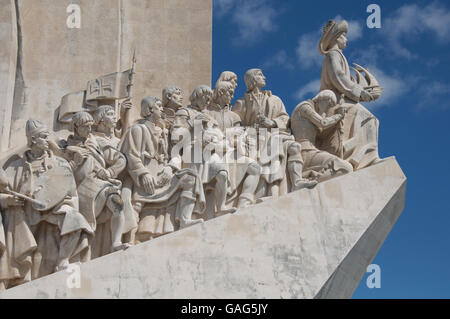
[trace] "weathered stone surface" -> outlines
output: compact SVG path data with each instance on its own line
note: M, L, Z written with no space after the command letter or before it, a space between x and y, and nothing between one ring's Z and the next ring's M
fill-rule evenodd
M196 85L210 83L212 53L212 0L186 0L180 1L144 0L95 1L85 0L75 1L27 0L1 0L0 26L2 45L0 52L0 78L3 84L0 93L0 131L2 135L0 148L3 152L9 149L17 150L26 145L24 130L25 122L30 118L36 118L55 130L60 129L55 112L63 95L85 89L88 81L103 75L130 69L134 47L137 51L137 60L134 95L137 106L144 95L160 96L162 87L177 84L186 92L191 92ZM71 3L77 3L81 9L81 28L69 29L66 24L67 17L66 8ZM139 109L131 111L136 118Z
M0 150L2 151L6 150L9 142L9 134L11 123L11 115L13 103L15 78L16 72L17 48L17 29L15 5L13 0L0 0L0 43L3 43L0 47L0 83L3 83L0 87L0 132L1 136L0 143Z
M81 266L81 288L69 289L66 284L69 274L65 272L56 273L1 293L0 298L315 298L346 298L351 297L366 269L376 254L404 208L406 179L394 158L388 158L373 166L321 183L311 190L305 189L243 209L232 215L226 215L119 252L96 259Z

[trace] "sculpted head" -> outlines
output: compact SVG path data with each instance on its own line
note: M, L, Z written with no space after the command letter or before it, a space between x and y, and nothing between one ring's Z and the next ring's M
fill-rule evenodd
M199 85L201 86L196 87L192 93L190 97L190 99L191 105L196 107L202 110L208 106L211 100L213 93L213 92L209 86L203 85Z
M341 33L341 35L336 39L336 43L337 43L339 49L344 50L342 49L346 48L347 44L348 41L346 37L346 33Z
M325 54L333 48L338 48L342 50L347 46L347 40L346 35L348 31L348 23L344 20L337 23L333 20L329 20L325 27L323 29L322 36L319 43L319 51L321 54Z
M183 100L182 91L179 87L173 86L169 86L165 88L164 88L162 92L162 101L163 107L169 107L177 109L182 107L183 105Z
M247 91L249 92L253 90L255 88L261 88L265 86L266 86L266 79L261 69L251 69L246 72L244 79L245 82L247 87Z
M336 95L333 91L329 90L323 90L317 95L312 99L317 108L318 113L323 113L325 112L331 107L335 106L337 103L337 99Z
M141 117L144 118L148 118L152 116L157 119L160 119L162 115L162 101L158 98L153 96L149 96L142 99L141 104Z
M94 111L93 118L96 126L97 125L103 125L107 128L115 128L117 123L117 119L116 114L114 107L113 107L109 105L103 105L99 107L98 107L95 112Z
M225 71L223 72L222 72L219 78L216 83L216 85L220 82L224 81L231 82L236 90L237 86L237 83L238 79L236 74L234 72L230 71Z
M223 107L227 105L230 105L234 95L234 87L232 83L231 82L227 82L223 81L225 82L218 82L215 89L213 93L213 100L218 104Z
M41 150L45 150L49 149L48 136L49 138L50 133L49 129L41 122L39 120L35 120L29 119L26 124L26 134L29 148L36 148Z
M83 111L77 113L73 116L72 121L73 126L75 135L79 136L83 138L87 138L91 132L92 129L92 125L94 125L94 120L92 116L87 112Z

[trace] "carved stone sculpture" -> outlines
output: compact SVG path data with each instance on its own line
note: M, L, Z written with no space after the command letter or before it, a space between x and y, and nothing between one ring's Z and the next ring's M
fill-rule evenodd
M19 194L28 200L21 200L16 196L1 194L1 205L5 215L4 225L6 248L0 259L0 281L6 282L9 287L50 274L58 270L65 269L70 262L85 261L89 259L88 240L94 232L82 214L78 210L78 197L76 185L70 166L65 159L55 156L49 148L49 137L50 131L38 120L29 120L26 125L26 132L29 148L22 157L12 162L5 170L3 178L3 191L10 190Z
M219 145L225 141L224 135L218 127L218 123L210 115L207 108L210 102L213 92L208 86L203 85L195 88L190 97L190 105L177 111L174 127L172 134L172 143L179 143L183 144L183 154L182 167L193 169L200 177L205 191L214 190L214 196L210 197L211 204L214 214L209 213L209 217L222 214L232 213L237 209L226 206L226 201L229 185L229 176L228 167L222 159L218 152L211 154L205 154L203 151L206 146L212 147L211 143L216 143L214 149L220 149ZM212 137L211 139L204 138L208 135ZM180 140L181 137L188 140L184 141ZM224 148L225 144L221 147Z
M286 170L288 171L291 184L291 188L296 190L306 187L313 187L317 182L303 179L302 174L302 168L303 162L301 158L301 148L292 135L288 126L289 120L289 116L281 99L269 91L263 91L262 89L266 84L266 79L260 69L251 69L246 72L245 77L245 81L247 88L247 92L243 98L237 100L233 110L236 113L240 116L242 125L256 129L258 140L264 139L264 142L258 144L258 162L263 167L262 176L268 189L262 191L263 196L277 196L288 192L288 185L286 175ZM268 148L272 149L268 153Z
M73 169L80 196L80 212L84 215L95 232L95 236L91 245L92 259L121 249L125 249L130 245L122 243L122 238L124 222L124 207L120 193L122 182L116 178L124 168L125 161L124 156L107 146L108 135L103 133L99 140L92 132L92 127L95 123L93 118L88 112L77 112L73 118L74 135L68 137L66 151L66 155ZM107 107L102 107L97 115L97 119L102 118L104 122L98 122L106 130L112 123L107 124L106 117L113 123L115 114L111 114L111 118L104 116L100 116L100 112L107 112ZM112 134L109 139L114 139L112 132L108 132Z
M117 125L118 121L114 107L108 105L98 106L93 115L95 127L93 133L100 148L106 165L106 169L101 169L99 175L103 180L118 179L122 181L121 197L123 202L123 207L124 223L122 227L122 241L133 243L134 239L134 233L137 227L135 213L131 204L131 195L127 188L129 186L127 179L123 178L123 173L126 168L126 159L125 155L121 153L119 148L120 140L117 136ZM121 103L122 119L124 114L123 109L126 114L132 105L130 98Z
M179 87L175 86L168 86L163 89L162 94L162 101L163 113L162 115L168 126L169 131L172 128L175 117L176 112L183 106L183 92Z
M147 97L142 100L141 107L141 120L131 126L123 138L121 150L127 157L127 170L133 181L133 200L135 209L140 215L138 235L143 241L172 232L178 228L176 222L179 221L179 227L183 228L201 222L201 218L193 221L191 213L196 212L200 214L204 211L205 202L202 184L197 174L192 169L182 169L177 156L173 161L169 162L167 154L169 145L168 134L166 127L166 121L162 118L163 112L161 100L155 97Z
M209 112L215 119L226 136L228 144L233 150L232 152L227 152L225 157L229 173L230 187L230 192L229 201L237 200L237 208L246 207L255 203L255 193L260 179L261 167L254 158L250 158L247 153L247 145L252 143L255 144L256 137L247 134L245 130L241 125L241 117L230 109L232 99L234 95L235 86L233 82L225 81L217 82L213 97L213 101L209 107Z
M316 146L316 138L325 130L332 128L336 131L344 116L344 113L332 115L328 117L320 114L327 114L329 109L335 106L337 103L335 94L329 90L324 90L311 100L301 102L295 109L292 114L291 125L292 130L297 142L301 143L301 153L304 161L303 170L303 176L314 179L320 182L336 176L354 171L352 165L346 161L325 151L318 150Z
M237 76L234 72L230 71L225 71L223 72L222 72L217 81L215 87L217 87L218 83L221 82L231 82L235 90L237 87L238 78Z
M366 87L361 86L351 75L348 63L342 51L346 47L347 41L345 36L348 31L348 25L345 20L337 23L331 19L323 30L323 34L319 44L319 50L320 54L325 55L322 70L320 90L330 90L334 92L338 98L343 97L345 102L343 106L348 109L343 122L344 129L342 139L342 145L332 140L339 140L332 134L324 139L324 144L329 146L325 149L335 155L342 153L343 158L351 163L355 170L366 167L379 160L378 149L378 129L379 123L377 119L363 106L359 102L369 102L380 96L381 92L379 86L373 82L374 86ZM359 70L366 71L358 66L357 66Z

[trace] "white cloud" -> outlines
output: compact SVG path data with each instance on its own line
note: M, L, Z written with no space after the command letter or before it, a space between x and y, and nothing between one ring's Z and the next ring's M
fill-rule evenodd
M418 36L424 33L429 32L433 33L440 42L450 42L450 10L437 3L437 1L422 7L415 4L411 5L404 5L396 10L394 14L382 22L382 29L390 44L391 50L397 55L404 58L411 59L419 57L402 45L403 40L417 39Z
M299 100L303 100L307 98L312 98L317 95L320 89L321 83L320 79L318 80L314 80L308 83L297 91L294 96Z
M364 103L367 107L371 108L383 106L389 106L391 105L409 90L414 81L411 79L409 80L405 78L398 75L390 74L383 71L374 65L368 65L367 68L375 77L378 81L380 85L383 89L383 93L379 99L373 102L368 103Z
M264 33L276 31L278 27L275 22L275 19L279 13L272 5L272 4L265 0L243 0L236 3L231 19L238 26L238 37L233 40L234 44L243 45L247 45L252 44L260 40Z
M264 62L262 67L264 68L279 67L289 70L293 70L295 68L293 63L288 55L285 50L281 50Z
M434 81L433 82L422 85L419 90L420 99L418 103L418 108L423 109L427 108L440 109L440 110L450 108L450 84Z
M271 0L214 0L213 5L214 14L219 18L224 18L225 16L238 28L237 36L233 40L233 44L238 45L251 45L260 40L265 33L275 31L278 27L274 19L279 15L281 10L279 8L275 9L274 4Z
M322 32L322 26L315 31L301 35L298 41L296 52L298 59L301 68L306 69L313 67L318 67L322 65L323 60L323 56L320 55L318 51L318 44L320 40ZM361 23L355 20L347 20L349 27L347 37L349 41L355 41L362 37L363 31ZM339 15L332 20L339 21L344 19Z
M347 20L348 26L348 32L346 36L349 41L353 41L357 40L361 38L363 34L363 29L362 25L359 21L353 20ZM338 15L332 20L336 21L340 21L345 19Z
M301 68L305 69L321 65L323 61L323 56L320 55L318 49L318 45L321 35L320 30L316 31L318 32L313 32L304 34L299 38L297 47L296 52L298 59L299 65L300 63Z

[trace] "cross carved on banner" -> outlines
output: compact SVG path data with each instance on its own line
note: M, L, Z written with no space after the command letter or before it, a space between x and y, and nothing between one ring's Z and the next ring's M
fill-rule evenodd
M112 90L112 86L109 82L109 84L105 84L104 81L104 79L97 79L94 84L93 82L90 87L90 94L94 94L94 93L98 92L98 96L101 97L106 96L110 96L112 94L106 95L105 95L105 91L109 91L111 94Z

